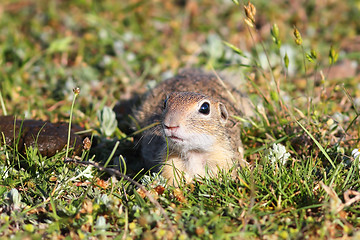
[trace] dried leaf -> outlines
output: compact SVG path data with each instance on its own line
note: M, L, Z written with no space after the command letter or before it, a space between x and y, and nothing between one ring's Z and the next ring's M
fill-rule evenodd
M180 202L185 203L186 201L186 200L181 189L177 188L176 188L173 193L176 199Z
M146 195L144 191L140 188L139 188L136 190L140 197L144 199Z
M108 185L109 185L108 182L101 179L97 179L97 185L102 188L105 189L107 189Z
M165 188L163 186L159 185L154 188L155 191L158 195L162 195L165 190Z

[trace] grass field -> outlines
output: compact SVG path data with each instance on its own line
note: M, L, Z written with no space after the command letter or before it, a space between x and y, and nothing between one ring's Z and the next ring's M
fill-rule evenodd
M250 120L238 119L243 122L242 137L249 168L237 169L238 175L235 180L227 172L214 179L204 178L178 188L165 185L165 180L155 175L140 173L136 178L140 186L121 176L113 177L91 165L64 163L66 149L51 157L40 156L36 148L29 147L23 156L12 146L5 146L0 136L0 237L18 239L234 239L360 239L360 197L359 158L354 158L360 137L360 2L355 0L343 1L252 1L253 7L246 2L211 0L146 1L138 0L77 0L71 1L49 0L2 0L0 6L0 115L15 115L21 118L48 120L52 122L69 121L72 112L72 122L92 131L98 150L83 150L81 161L92 161L111 166L114 159L131 158L128 154L133 136L125 130L116 127L114 115L111 110L118 101L126 101L185 67L201 68L209 71L216 70L233 77L233 82L249 95L256 108L257 116ZM118 171L134 176L134 168L130 165ZM71 111L75 87L80 87L80 92ZM19 167L21 161L26 163L26 169Z

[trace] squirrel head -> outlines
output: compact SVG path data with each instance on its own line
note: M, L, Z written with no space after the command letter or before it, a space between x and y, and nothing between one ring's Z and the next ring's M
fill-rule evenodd
M200 151L198 152L208 151L215 142L220 141L226 141L225 126L229 116L224 104L210 97L201 94L190 92L172 92L164 101L162 120L162 124L164 132L164 136L168 139L169 145L174 150L178 150L182 152L193 151Z

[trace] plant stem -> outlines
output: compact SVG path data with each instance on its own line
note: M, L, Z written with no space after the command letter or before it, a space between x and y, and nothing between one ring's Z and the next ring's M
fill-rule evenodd
M75 91L75 88L74 90L74 96L71 107L69 123L68 134L67 144L66 153L65 159L69 158L68 157L69 150L70 138L71 129L72 119L73 111L76 98L79 93L79 91Z
M3 99L1 92L0 90L0 101L3 112L3 115L6 116L7 114L7 113Z

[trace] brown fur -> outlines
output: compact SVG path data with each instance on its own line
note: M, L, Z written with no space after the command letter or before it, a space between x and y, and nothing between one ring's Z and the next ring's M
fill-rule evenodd
M240 128L231 116L251 115L252 108L249 100L229 84L219 79L214 75L197 71L186 71L161 83L148 93L136 117L141 128L156 122L160 124L144 133L140 141L141 153L146 167L150 168L158 164L157 170L162 168L162 175L172 182L175 178L173 166L184 173L185 178L188 182L196 175L205 176L205 167L193 169L188 164L197 164L196 159L204 160L209 172L216 174L218 168L223 169L229 169L235 162L244 165L240 135ZM209 143L208 149L182 149L168 137L168 150L164 133L164 126L169 123L181 126L182 134L192 136L195 146L197 134L204 141L199 141L199 145ZM198 108L203 101L209 102L211 111L209 116L199 113ZM164 100L168 97L165 108Z

